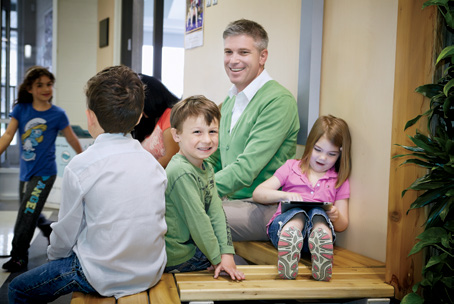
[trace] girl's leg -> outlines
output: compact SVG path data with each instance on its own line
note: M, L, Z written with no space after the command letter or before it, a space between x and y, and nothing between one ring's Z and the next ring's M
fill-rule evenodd
M25 192L20 194L21 200L14 230L14 235L12 243L11 260L5 263L2 267L8 271L13 272L22 270L26 268L28 263L28 251L37 223L39 217L55 180L56 176L50 176L44 177L34 176L26 183L20 185L25 187Z
M333 247L333 238L331 229L330 229L326 220L322 215L315 215L312 219L313 227L309 239L309 249L311 253L312 271L312 276L317 280L324 281L328 281L331 279L332 275Z
M79 291L85 293L92 293L97 294L96 290L89 284L84 274L77 256L73 253L70 257L51 261L18 276L9 285L9 290L8 295L10 303L47 303L53 301L61 296L75 291Z
M277 248L278 250L278 272L280 277L284 279L295 279L298 273L298 264L299 262L304 239L302 233L306 219L306 215L303 213L298 213L283 226L279 239Z

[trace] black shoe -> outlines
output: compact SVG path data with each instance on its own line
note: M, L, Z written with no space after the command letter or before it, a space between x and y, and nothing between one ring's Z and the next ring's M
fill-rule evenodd
M8 271L9 272L18 272L26 269L27 267L27 263L25 260L21 259L19 259L11 258L9 261L3 264L2 268Z
M47 223L38 227L46 238L47 238L48 242L49 246L50 244L50 235L52 231L52 229L50 225L53 222L49 222Z

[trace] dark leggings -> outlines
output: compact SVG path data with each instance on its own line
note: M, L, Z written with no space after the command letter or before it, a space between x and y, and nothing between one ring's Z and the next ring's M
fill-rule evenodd
M36 227L42 227L49 224L48 220L41 214L41 212L56 178L56 174L52 176L33 176L29 181L25 182L21 181L19 190L20 192L20 204L14 230L14 235L12 243L12 249L11 254L12 258L28 261L28 249Z

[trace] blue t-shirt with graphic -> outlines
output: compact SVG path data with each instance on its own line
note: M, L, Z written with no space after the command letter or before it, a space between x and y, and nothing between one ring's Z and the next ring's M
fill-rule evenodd
M38 111L34 109L31 103L26 103L22 104L18 104L14 107L10 116L16 119L19 124L18 126L21 144L20 155L21 155L20 166L20 181L29 181L32 176L45 176L56 175L57 171L55 156L55 141L59 131L64 129L69 125L69 121L64 110L54 105L49 109L45 111Z

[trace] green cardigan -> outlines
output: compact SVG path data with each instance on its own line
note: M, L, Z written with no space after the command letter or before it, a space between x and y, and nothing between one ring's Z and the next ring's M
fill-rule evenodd
M239 199L250 198L255 188L261 183L272 176L277 169L287 160L295 157L297 136L299 129L299 122L297 105L294 97L289 91L274 80L270 80L263 85L249 103L232 130L230 130L232 111L235 101L235 97L225 99L222 105L219 138L219 148L209 159L215 170L215 178L219 195L231 199Z

